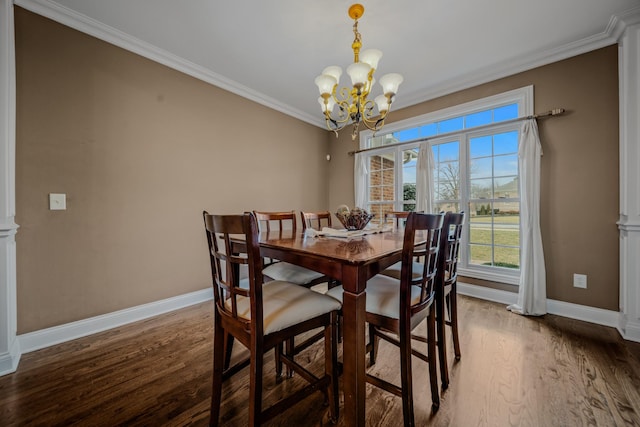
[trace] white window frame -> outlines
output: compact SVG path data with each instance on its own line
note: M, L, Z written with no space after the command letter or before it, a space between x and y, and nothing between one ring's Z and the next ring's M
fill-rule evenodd
M391 133L482 111L514 103L518 104L519 119L533 115L534 100L533 93L532 85L473 101L386 125L383 129L385 134ZM468 260L468 245L462 245L461 250L461 262L458 268L460 275L495 282L518 285L520 270L489 266L469 265ZM468 138L484 133L494 134L510 130L520 130L519 122L507 122L503 124L497 123L488 132L486 128L470 128L462 131L459 137L455 138L460 141L460 151L461 195L460 207L468 213L469 208L464 209L464 203L468 203L468 178L467 174L468 164ZM392 144L375 148L368 151L367 155L375 155L395 149L396 156L400 156L402 151L419 145L420 141L416 141L415 145L407 143ZM396 168L396 191L400 191L395 198L396 209L402 208L402 202L399 198L402 190L401 181L402 168ZM360 132L360 149L367 149L369 140L373 137L373 132L368 130ZM453 140L443 134L427 138L433 143L439 140ZM465 241L469 242L469 223L468 220L464 230ZM369 203L369 192L367 187L367 206ZM520 227L520 242L522 242L522 231Z

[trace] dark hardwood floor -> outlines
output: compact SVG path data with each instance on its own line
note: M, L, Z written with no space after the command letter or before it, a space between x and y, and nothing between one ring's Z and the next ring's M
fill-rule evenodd
M432 416L426 365L418 360L415 364L416 424L434 426L640 426L640 344L623 341L614 329L551 315L540 318L527 318L508 312L503 305L460 296L460 312L462 359L456 363L449 357L451 385L443 395L439 412ZM24 355L16 373L0 377L0 426L16 426L113 426L208 425L212 348L212 303L204 303L189 308ZM402 420L400 399L367 385L367 424L371 426L398 426ZM243 426L247 423L246 410L248 373L244 372L224 384L223 426ZM318 394L293 407L284 415L271 421L272 426L311 426L330 425L322 396ZM378 373L397 380L399 374L397 349L381 341L379 358L374 369ZM296 377L277 384L273 372L273 358L266 360L266 394L267 403L298 384ZM321 359L316 358L319 343L302 353L299 359L321 368Z

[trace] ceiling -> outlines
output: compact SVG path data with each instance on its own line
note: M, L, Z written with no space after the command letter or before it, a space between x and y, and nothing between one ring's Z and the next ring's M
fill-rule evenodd
M14 0L16 4L182 71L312 124L324 127L314 80L327 65L338 65L345 69L352 61L353 21L346 15L352 0L232 0L192 0L180 2L173 0ZM623 27L622 22L637 22L640 11L640 0L397 0L360 0L366 11L358 23L364 48L379 48L384 54L376 73L377 78L388 72L398 72L405 76L393 107L398 109L458 90L615 43ZM346 85L348 78L344 73L340 85Z

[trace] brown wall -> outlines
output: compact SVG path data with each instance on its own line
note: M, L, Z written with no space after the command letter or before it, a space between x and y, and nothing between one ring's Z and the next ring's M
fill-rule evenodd
M619 255L617 222L619 209L619 147L617 46L611 46L588 53L393 112L389 116L395 121L413 117L525 86L534 85L535 111L542 112L555 108L564 108L569 111L563 116L539 120L540 137L544 153L541 163L541 225L547 272L547 296L551 299L617 311L619 298ZM331 207L353 204L353 158L346 153L358 148L357 142L351 142L350 132L343 132L339 139L331 138L330 194L329 203ZM588 274L588 289L580 289L572 287L573 273ZM482 285L517 291L515 287L480 281L472 281Z
M18 334L22 334L210 287L209 268L201 215L203 209L218 213L234 213L249 210L327 209L328 196L327 132L16 7L15 12L17 77L16 220L20 227L17 237ZM67 193L67 211L48 211L48 193Z

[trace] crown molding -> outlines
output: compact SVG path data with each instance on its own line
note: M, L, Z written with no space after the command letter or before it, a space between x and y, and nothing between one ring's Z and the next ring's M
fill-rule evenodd
M532 54L521 55L510 60L494 64L489 67L471 71L462 77L438 83L410 96L403 95L396 103L396 109L408 107L422 102L493 81L519 73L566 59L617 43L627 27L636 23L640 22L640 7L636 7L618 16L612 16L605 30L601 33L567 44Z
M321 117L309 114L279 101L157 47L54 2L45 0L14 0L14 4L45 17L119 47L137 54L245 98L315 126L325 128L325 124ZM539 52L524 55L480 69L471 71L458 78L434 84L410 94L404 94L395 102L395 110L415 105L439 97L486 83L617 43L627 26L640 22L640 6L617 16L612 16L609 23L603 32L581 40Z
M210 84L300 120L316 126L324 126L324 122L315 117L238 83L201 66L173 54L165 50L143 41L52 1L42 0L14 0L14 4L42 16L116 46L176 70Z

